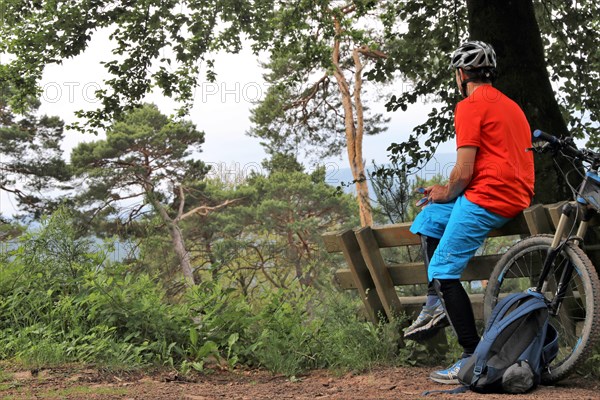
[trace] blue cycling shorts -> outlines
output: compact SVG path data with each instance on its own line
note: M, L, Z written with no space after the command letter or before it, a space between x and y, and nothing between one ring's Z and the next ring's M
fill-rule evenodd
M435 279L459 279L469 260L474 256L476 251L480 247L491 230L502 227L509 219L490 212L468 200L465 196L461 195L452 203L435 203L426 205L415 219L409 230L413 233L441 239L428 267L428 281Z

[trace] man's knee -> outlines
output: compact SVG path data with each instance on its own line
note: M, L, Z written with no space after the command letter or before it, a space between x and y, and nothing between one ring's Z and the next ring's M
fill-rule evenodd
M459 286L463 287L459 279L440 279L434 278L432 281L432 285L441 298L444 292L450 292L455 290Z

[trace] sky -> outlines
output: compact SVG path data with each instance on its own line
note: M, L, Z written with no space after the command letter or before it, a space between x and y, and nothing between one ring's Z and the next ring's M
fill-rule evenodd
M189 118L206 136L202 159L214 166L229 167L235 166L241 170L257 165L266 157L258 138L252 138L245 134L250 126L249 115L254 102L263 98L267 88L262 77L263 72L259 64L260 60L247 49L238 54L219 53L215 57L216 82L201 82L195 93L194 105ZM68 123L75 121L74 112L81 109L93 109L99 105L94 96L94 91L102 86L102 79L108 77L100 61L112 59L107 31L95 35L88 50L80 56L67 60L61 65L53 65L46 68L42 82L42 112L60 116ZM433 104L417 104L405 112L386 113L384 105L385 99L370 104L371 108L392 118L387 131L381 135L365 137L364 154L367 161L374 159L379 163L387 161L386 148L393 142L399 142L408 137L413 127L425 121ZM79 141L97 139L92 135L84 135L78 132L67 132L64 148L67 155ZM163 113L172 113L175 103L153 92L146 100L156 103ZM347 160L346 156L322 161L346 167ZM396 93L409 88L409 83L397 82L390 89ZM454 152L453 143L440 148L442 152Z
M201 159L213 167L212 175L230 179L238 179L248 175L253 170L261 170L261 162L267 157L258 139L250 137L246 134L250 126L249 115L254 102L261 100L266 93L266 85L262 77L261 60L246 48L239 54L220 53L215 55L216 82L201 82L195 93L194 105L188 118L206 134ZM60 65L51 65L46 68L40 85L42 89L40 113L60 116L67 124L76 121L75 112L79 110L90 110L98 107L99 102L94 95L95 90L103 87L103 80L109 77L101 63L112 59L107 30L95 33L86 52L79 56L66 60ZM386 132L379 135L364 137L363 153L368 166L374 159L379 165L387 161L387 147L393 142L400 142L408 137L413 127L425 121L434 104L419 103L412 106L405 112L387 113L384 106L385 100L381 99L368 104L373 110L391 118ZM347 155L322 160L332 184L339 184L339 171L348 167ZM80 142L98 140L102 137L66 130L63 148L67 160L72 149ZM146 101L155 103L163 113L170 114L175 108L175 103L156 92L148 95ZM10 214L14 202L3 193L0 199L0 212ZM395 94L410 89L410 83L397 82L388 89ZM454 142L440 145L438 153L454 153ZM315 166L306 165L309 171Z

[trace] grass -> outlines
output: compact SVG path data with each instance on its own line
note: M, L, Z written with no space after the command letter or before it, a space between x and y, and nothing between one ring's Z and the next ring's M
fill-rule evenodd
M12 373L4 371L3 369L0 369L0 383L4 383L9 381L12 380L13 377Z
M13 374L0 369L0 393L4 391L15 389L23 385L22 384L22 383L15 380L14 379Z
M82 398L101 396L123 396L128 393L127 388L84 384L77 384L74 382L64 385L64 379L60 379L60 375L49 377L41 375L22 379L16 377L12 371L23 370L23 365L9 363L3 360L0 364L0 400L25 399L37 398L38 399L53 399ZM64 364L63 367L72 367L73 372L82 367L70 364ZM47 383L54 387L48 388ZM57 385L64 386L58 388Z
M78 395L89 395L93 394L98 395L123 395L127 394L127 388L103 387L75 386L67 388L61 389L51 389L45 392L39 393L36 395L40 398L60 398L60 399L71 396Z
M75 386L58 389L49 389L45 391L34 391L30 385L26 387L22 387L16 390L16 393L6 396L0 397L1 400L7 400L25 398L22 396L28 396L26 398L49 399L83 398L93 395L116 396L125 396L128 392L126 388L108 387ZM15 386L11 384L2 384L0 387L0 391L15 389Z

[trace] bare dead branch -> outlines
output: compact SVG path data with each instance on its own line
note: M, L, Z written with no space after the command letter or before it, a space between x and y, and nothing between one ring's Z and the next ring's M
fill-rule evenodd
M349 4L340 8L340 11L344 14L349 14L355 11L356 10L356 6L353 4Z
M296 108L300 106L305 110L307 105L310 101L310 100L314 98L318 92L321 86L325 87L329 82L329 78L327 74L326 74L316 82L313 84L307 95L301 97L293 102L289 105L284 108L285 111L290 110L288 109Z
M260 260L260 269L265 277L273 286L278 288L283 286L276 283L275 281L266 270L266 261L260 249L256 246L254 246L250 245L249 247L255 251Z
M227 200L220 204L215 206L200 206L193 209L177 217L176 220L177 222L185 219L189 217L197 214L198 215L205 216L212 212L228 206L242 200L242 198L233 199Z
M307 254L307 256L310 256L311 252L308 242L305 240L299 231L296 231L296 234L302 244L302 246L305 250Z
M181 186L180 184L178 188L179 189L180 201L178 212L176 219L178 220L181 219L184 211L185 201L185 195L182 184Z
M366 45L362 45L356 49L355 50L365 57L373 59L386 59L389 57L385 53L378 50L371 49L370 47Z
M4 186L0 185L0 191L5 191L11 193L12 193L21 199L23 199L27 197L25 193L20 190L16 188L11 189L11 188Z

